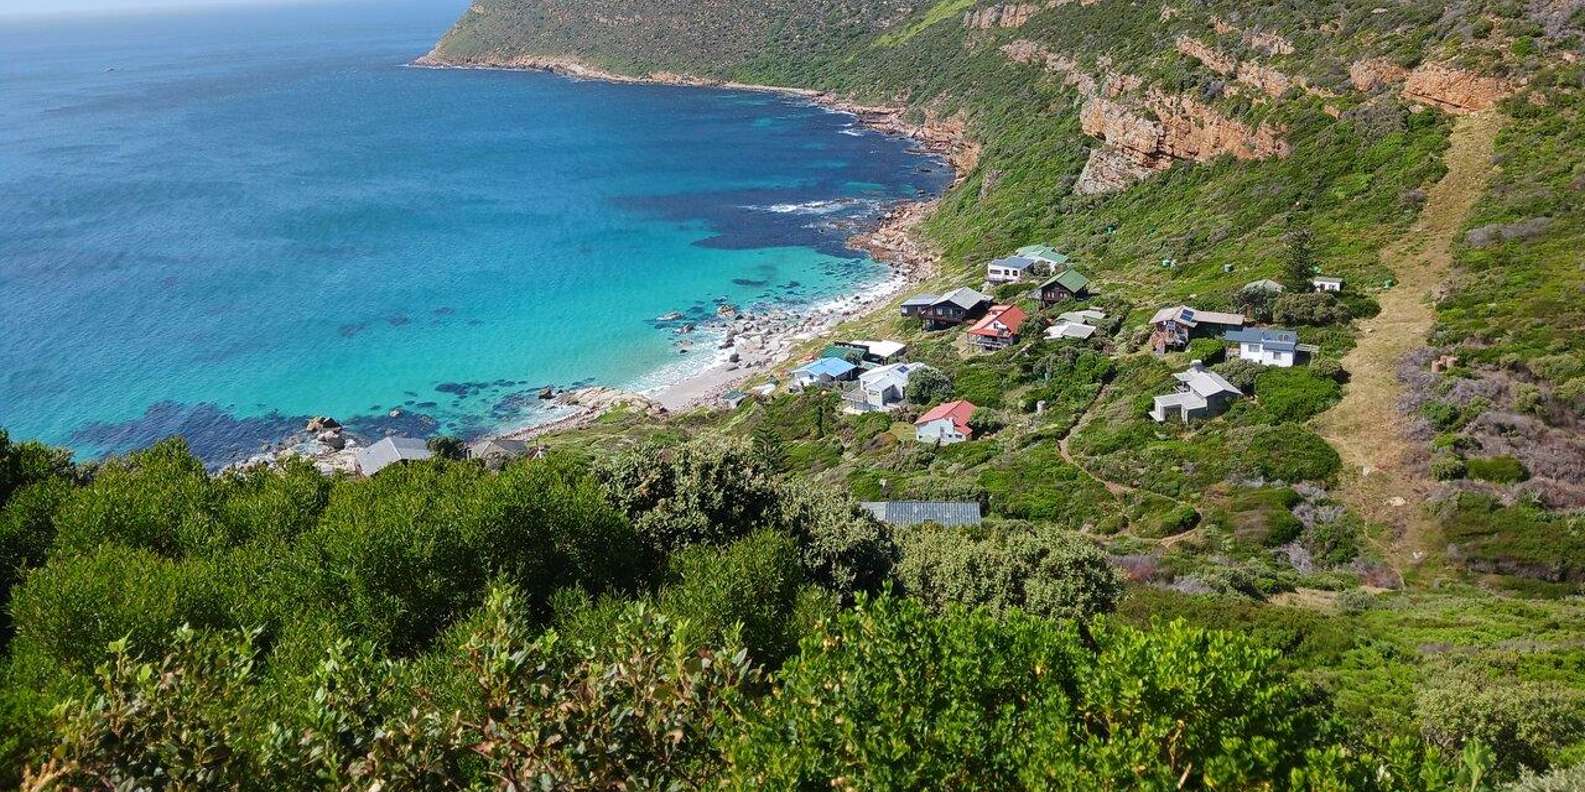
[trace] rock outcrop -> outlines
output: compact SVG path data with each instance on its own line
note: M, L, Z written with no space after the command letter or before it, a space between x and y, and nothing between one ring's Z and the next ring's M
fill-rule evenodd
M1232 77L1236 82L1253 87L1271 98L1277 98L1296 86L1307 93L1325 98L1334 98L1334 93L1310 86L1303 77L1291 76L1276 69L1252 60L1240 60L1189 36L1180 36L1176 41L1176 47L1179 52L1195 59L1214 71Z
M1467 114L1489 109L1511 92L1512 86L1502 79L1482 75L1445 64L1429 63L1415 68L1405 79L1402 94L1408 100L1432 106L1454 114Z
M1362 92L1370 92L1383 85L1401 82L1408 76L1408 71L1385 58L1372 58L1354 62L1350 67L1350 81L1354 88Z
M979 10L970 10L964 14L963 23L964 27L972 29L1017 28L1027 23L1030 17L1040 10L1040 6L1035 4L998 4Z
M1289 147L1278 130L1266 125L1255 127L1226 117L1195 98L1154 89L1143 90L1140 77L1110 71L1098 78L1083 71L1074 59L1050 51L1036 43L1022 39L1003 46L1002 53L1015 62L1040 66L1058 76L1081 95L1080 124L1085 133L1102 141L1103 145L1093 150L1074 188L1082 194L1097 194L1123 189L1180 161L1204 162L1226 154L1247 161L1288 155Z

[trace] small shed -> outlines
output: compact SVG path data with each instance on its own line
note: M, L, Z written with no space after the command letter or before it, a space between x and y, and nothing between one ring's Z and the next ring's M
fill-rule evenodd
M1212 417L1223 412L1232 401L1242 396L1243 392L1218 374L1205 367L1201 361L1195 360L1186 371L1173 375L1180 382L1176 393L1156 396L1150 415L1155 421L1163 423L1175 417L1185 424L1192 419Z
M745 401L749 398L748 394L741 390L732 389L723 394L720 400L722 405L731 410L735 410Z
M467 449L468 459L481 461L489 468L498 468L512 460L529 456L530 448L526 441L503 438L489 438L469 445Z
M1317 276L1312 279L1311 283L1317 291L1338 292L1342 291L1343 287L1343 279L1338 277L1326 276Z

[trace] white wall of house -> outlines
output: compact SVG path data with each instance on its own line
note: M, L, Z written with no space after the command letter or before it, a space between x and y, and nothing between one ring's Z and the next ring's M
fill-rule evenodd
M987 279L993 282L1002 283L1008 283L1017 282L1022 279L1022 272L1018 270L1005 268L996 266L989 266L987 272Z
M1292 350L1276 351L1259 342L1240 342L1239 349L1239 357L1244 360L1258 363L1265 366L1285 367L1292 367L1295 363L1295 356Z
M956 427L950 419L941 418L916 427L916 441L923 443L936 443L947 445L962 442L967 439Z

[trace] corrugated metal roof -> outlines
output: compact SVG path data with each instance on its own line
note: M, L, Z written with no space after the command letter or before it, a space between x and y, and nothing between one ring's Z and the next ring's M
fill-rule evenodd
M355 455L360 472L366 476L371 476L388 466L399 462L424 460L431 458L432 454L423 440L403 437L387 437L365 448L358 450Z
M976 502L891 501L887 502L866 502L859 504L881 521L895 525L916 525L932 523L950 527L979 524L982 520L980 504Z

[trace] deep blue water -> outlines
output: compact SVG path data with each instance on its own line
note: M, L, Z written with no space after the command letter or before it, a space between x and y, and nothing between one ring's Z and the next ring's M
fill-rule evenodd
M882 268L842 242L892 201L942 189L950 173L903 141L854 128L851 118L767 93L577 82L538 73L423 70L402 66L428 49L461 9L458 4L401 0L370 5L305 6L153 16L0 22L0 333L0 424L14 435L66 444L90 456L138 447L180 433L211 462L245 455L316 414L331 414L366 431L475 433L524 421L543 385L652 386L679 370L678 335L658 317L674 310L705 317L723 300L742 305L816 302L879 276Z

